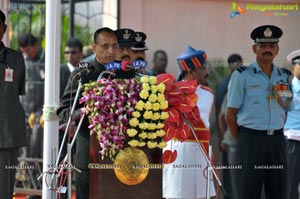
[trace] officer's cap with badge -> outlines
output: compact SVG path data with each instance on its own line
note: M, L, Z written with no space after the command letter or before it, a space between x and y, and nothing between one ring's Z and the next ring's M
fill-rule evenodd
M287 56L287 60L293 64L300 64L300 49L298 50L296 50L292 52Z
M125 28L121 29L119 29L115 30L115 33L117 37L118 41L120 47L132 47L134 44L135 31L131 29Z
M134 51L144 51L148 50L148 48L145 44L145 41L147 37L145 33L143 32L135 32L134 42L135 42L133 46L130 48Z
M281 37L283 32L282 31L279 27L271 25L264 25L256 28L252 31L250 36L254 41L256 43L275 43L279 42L279 38Z

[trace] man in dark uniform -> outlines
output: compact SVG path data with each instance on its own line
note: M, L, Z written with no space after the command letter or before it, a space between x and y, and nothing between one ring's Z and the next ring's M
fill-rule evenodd
M117 61L128 61L131 63L133 60L133 53L131 49L131 48L134 44L134 41L135 31L131 29L127 28L121 28L123 29L119 29L115 30L115 31L119 45L119 47L117 51L116 58Z
M25 63L22 54L12 49L5 47L2 41L3 36L8 26L4 23L6 18L3 12L0 9L0 41L1 39L0 48L0 100L0 194L1 198L12 199L13 197L16 168L18 165L17 156L18 158L20 148L26 146L25 114L24 110L19 100L19 95L25 95Z
M27 118L28 125L27 126L27 135L29 138L29 145L27 148L27 152L26 156L33 158L42 158L43 150L43 127L40 123L40 119L43 113L44 95L45 68L44 60L45 60L44 52L41 47L38 40L33 34L25 33L19 37L19 47L24 56L26 68L26 95L21 97L21 102L24 107Z
M276 89L277 88L288 83L290 72L274 64L273 61L279 51L278 41L282 34L282 30L276 26L268 25L255 28L252 32L251 37L255 43L251 48L256 55L256 61L251 64L247 67L240 67L232 73L228 89L228 97L226 118L231 135L237 142L237 162L242 168L237 170L237 190L239 199L255 199L260 198L261 191L264 184L266 198L277 199L282 199L287 198L287 163L285 139L283 133L283 128L286 117L286 110L288 103L283 102Z
M115 61L117 51L119 46L117 38L115 32L109 28L105 27L97 30L94 34L94 42L92 46L94 52L96 56L90 64L95 67L95 71L86 75L85 77L82 77L81 81L83 84L92 81L96 81L101 73L105 70L104 64ZM78 135L76 139L76 162L75 164L76 168L80 169L82 173L76 173L76 199L85 199L89 198L89 172L88 165L90 162L89 154L90 140L90 132L88 128L88 123L87 118L83 123L81 127ZM68 121L70 109L69 110L70 104L73 104L70 97L72 95L74 99L78 84L79 76L77 75L80 71L80 69L76 69L75 71L71 73L70 77L62 98L61 99L61 105L57 112L61 119L65 121ZM116 72L116 78L130 78L134 77L135 73L130 71L125 73L120 70ZM79 108L83 106L77 102L75 111L73 119L78 121L80 114ZM79 96L82 96L82 90L81 93Z

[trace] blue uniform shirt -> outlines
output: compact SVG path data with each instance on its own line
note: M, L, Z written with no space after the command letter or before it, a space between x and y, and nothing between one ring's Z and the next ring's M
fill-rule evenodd
M294 77L292 81L293 99L293 100L290 106L290 110L288 112L286 123L284 127L285 129L289 129L300 130L300 91L300 80Z
M239 68L233 72L228 88L228 98L227 107L238 108L237 121L238 125L253 129L260 130L275 130L283 128L285 119L285 111L276 101L275 97L270 98L269 96L272 95L271 86L276 86L279 82L287 83L288 75L287 70L279 67L273 64L273 69L270 78L263 72L256 61L247 67Z

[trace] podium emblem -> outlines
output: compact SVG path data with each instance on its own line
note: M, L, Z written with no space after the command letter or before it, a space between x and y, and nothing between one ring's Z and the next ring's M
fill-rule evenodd
M144 181L146 178L148 174L149 170L149 161L145 153L141 150L137 148L129 147L126 148L121 150L117 155L114 162L114 165L117 166L114 170L116 176L118 180L124 184L129 185L136 185Z

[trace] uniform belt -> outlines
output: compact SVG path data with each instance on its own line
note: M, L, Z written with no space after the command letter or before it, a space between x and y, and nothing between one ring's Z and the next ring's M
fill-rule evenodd
M265 135L270 136L279 135L283 135L283 129L273 130L257 130L241 126L239 127L240 131L240 132L245 133L253 133L259 135Z

